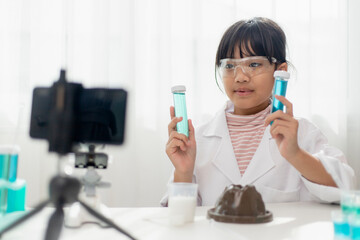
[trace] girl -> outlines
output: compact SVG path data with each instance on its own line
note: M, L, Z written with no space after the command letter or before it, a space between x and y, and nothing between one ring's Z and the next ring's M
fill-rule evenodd
M317 127L305 119L293 117L293 106L289 100L281 96L274 96L286 106L286 112L278 111L271 113L271 99L274 80L273 74L275 70L282 70L287 71L288 65L286 59L286 40L284 32L276 23L269 19L263 18L254 18L247 21L239 21L228 28L222 38L217 51L216 60L216 68L223 82L224 87L229 100L224 107L207 123L195 131L190 119L189 122L189 138L176 132L176 125L183 118L175 118L174 107L170 107L171 121L168 126L169 138L166 147L166 152L175 168L171 181L178 182L196 182L199 188L198 205L213 205L226 187L231 184L254 185L261 195L265 202L314 201L336 202L340 200L340 189L349 189L353 187L354 181L354 171L347 165L345 157L341 151L328 145L327 140ZM162 205L168 204L165 196L162 201Z

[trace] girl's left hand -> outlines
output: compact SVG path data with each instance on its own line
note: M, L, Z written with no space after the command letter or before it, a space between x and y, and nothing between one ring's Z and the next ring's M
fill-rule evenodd
M265 126L269 125L272 120L273 122L270 129L271 136L275 139L279 149L280 153L283 157L289 161L299 153L300 151L297 140L298 126L298 120L295 119L293 115L293 108L292 103L282 96L276 95L275 97L286 106L286 113L280 110L273 113L268 116L265 121Z

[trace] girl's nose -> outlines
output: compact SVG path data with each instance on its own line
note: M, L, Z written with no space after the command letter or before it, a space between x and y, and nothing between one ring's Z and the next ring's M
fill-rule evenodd
M248 82L250 81L250 78L246 75L241 67L237 67L234 72L235 77L234 75L235 82L241 82L239 83Z

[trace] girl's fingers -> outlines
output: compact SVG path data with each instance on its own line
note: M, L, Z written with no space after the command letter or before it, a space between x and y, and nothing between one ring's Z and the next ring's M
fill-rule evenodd
M170 132L176 129L176 123L178 122L173 123L175 116L175 111L173 106L170 106L170 113L171 121L168 126L168 133L170 136Z
M265 120L265 126L269 125L271 122L277 120L275 119L280 119L288 121L292 121L294 118L288 114L285 114L283 111L279 110L267 116L267 118Z
M276 100L277 99L286 106L286 114L291 115L289 116L293 116L293 106L291 102L283 96L277 95L275 95Z
M170 136L171 132L176 131L176 125L177 123L182 121L182 117L173 117L168 126L168 133Z
M170 116L172 120L175 116L175 111L174 106L170 106Z
M288 132L289 128L285 126L277 126L271 129L271 134L273 138L275 138L279 135L286 136L287 132Z
M177 131L173 131L170 133L169 140L170 142L173 139L177 139L183 141L185 144L188 140L188 137L187 139L186 135L179 133Z
M274 128L278 126L290 127L292 126L292 122L284 120L282 120L278 118L276 119L275 119L272 125L272 128Z
M189 138L185 136L187 135L181 134L176 131L176 127L177 123L182 121L184 119L181 117L175 117L175 113L174 108L172 105L170 108L170 112L171 120L168 126L168 130L169 138L168 143L174 138L181 139L187 145L189 145L190 141L195 141L195 130L193 125L191 119L188 119L189 133Z
M170 149L179 148L183 151L186 151L186 147L185 143L181 140L174 138L169 142L168 147L169 145Z
M276 119L273 123L270 129L270 132L273 137L279 134L290 137L296 137L297 133L298 126L298 122L297 120L291 121L287 121Z

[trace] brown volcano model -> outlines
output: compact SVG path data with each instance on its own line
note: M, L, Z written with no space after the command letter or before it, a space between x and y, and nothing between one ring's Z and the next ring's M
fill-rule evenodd
M215 205L215 208L208 210L208 217L220 222L239 223L263 223L272 221L273 217L271 212L266 211L264 203L261 196L257 191L253 185L246 185L244 188L240 185L229 185L225 190L221 196L220 196Z

